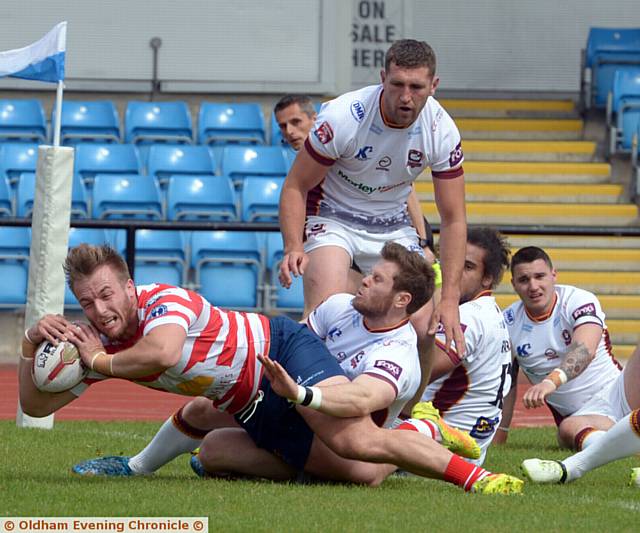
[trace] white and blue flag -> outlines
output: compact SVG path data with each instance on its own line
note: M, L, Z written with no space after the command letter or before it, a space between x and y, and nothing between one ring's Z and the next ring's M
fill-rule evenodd
M11 77L55 83L64 80L65 54L66 48L66 33L67 21L58 24L42 38L36 42L23 48L0 52L0 77Z

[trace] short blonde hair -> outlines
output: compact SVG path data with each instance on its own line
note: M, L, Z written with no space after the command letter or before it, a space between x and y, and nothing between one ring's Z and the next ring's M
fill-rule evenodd
M73 291L74 284L79 280L90 276L99 268L106 265L110 267L116 274L118 278L124 285L131 277L127 264L120 254L119 254L109 245L104 245L96 246L83 243L69 250L67 257L63 266L68 286Z

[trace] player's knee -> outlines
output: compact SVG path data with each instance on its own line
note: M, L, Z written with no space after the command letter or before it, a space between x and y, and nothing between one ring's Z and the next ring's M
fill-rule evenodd
M211 426L211 418L213 410L212 403L210 399L203 397L196 397L183 407L182 415L185 421L192 426L203 429L209 429Z
M563 448L572 449L574 444L574 439L577 432L577 429L570 419L566 419L559 425L557 435L557 440L560 447Z

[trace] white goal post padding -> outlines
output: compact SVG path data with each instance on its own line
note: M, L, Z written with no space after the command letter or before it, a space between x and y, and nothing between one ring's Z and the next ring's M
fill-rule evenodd
M25 314L25 327L30 327L46 314L63 314L64 308L65 278L62 266L67 254L71 204L74 155L74 149L69 147L39 146L36 185L32 222L32 236L30 252L28 290L27 302ZM41 418L34 418L24 414L18 404L17 425L23 427L53 428L53 415Z

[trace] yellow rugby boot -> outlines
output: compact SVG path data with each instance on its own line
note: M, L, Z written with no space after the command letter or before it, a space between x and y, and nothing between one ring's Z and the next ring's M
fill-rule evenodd
M520 479L510 475L501 473L496 474L488 474L474 483L471 489L471 492L482 494L502 494L506 495L515 494L521 494L523 491L524 482Z

